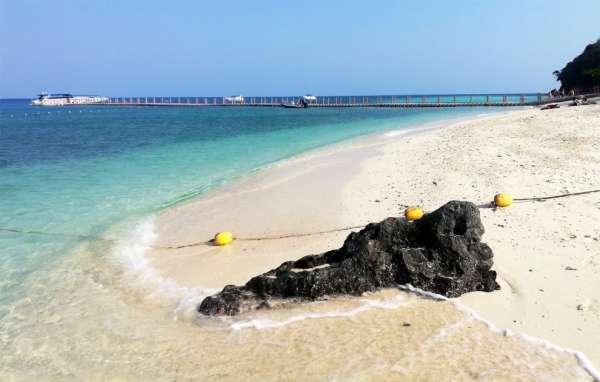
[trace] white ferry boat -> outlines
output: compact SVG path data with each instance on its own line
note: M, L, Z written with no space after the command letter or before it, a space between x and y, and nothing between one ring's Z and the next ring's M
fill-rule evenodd
M224 97L224 101L226 102L233 103L244 103L244 98L242 95L238 95L236 96L230 96Z
M30 105L35 106L52 106L75 105L80 105L104 103L108 102L110 100L106 97L91 95L82 95L60 94L48 94L47 92L43 92L37 96L39 97L31 101Z

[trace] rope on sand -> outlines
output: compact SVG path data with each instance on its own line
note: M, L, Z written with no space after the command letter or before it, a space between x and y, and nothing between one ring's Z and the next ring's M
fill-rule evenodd
M362 228L367 224L348 226L328 230L291 234L271 236L249 237L235 237L235 241L259 241L276 240L292 238L313 236ZM20 234L25 235L35 235L52 236L76 238L93 241L117 242L115 239L89 235L62 233L57 233L33 230L29 230L13 228L0 228L0 231ZM595 189L587 191L540 197L518 198L512 199L516 202L539 201L596 193L600 193L600 189ZM151 246L151 248L159 250L173 250L212 244L212 240L174 246Z
M276 236L254 237L244 237L236 238L236 240L247 241L277 240L281 239L301 237L318 235L323 234L344 231L354 229L362 228L366 225L356 225L354 226L349 226L328 230L312 232L307 233L291 234Z
M551 196L542 197L520 198L515 198L514 201L539 201L553 199L566 197L573 196L588 194L600 192L600 189L595 189L597 190L592 190L574 193L569 193Z
M45 236L60 237L75 238L93 241L99 241L114 242L117 240L110 238L106 238L97 236L67 233L51 232L33 230L29 230L13 228L0 228L0 231L5 232L16 233L26 235L36 235Z
M235 237L235 241L258 241L275 240L291 238L311 236L344 231L354 229L362 228L366 225L356 225L354 226L349 226L327 230L294 234L289 234L273 236L251 237ZM170 246L152 247L155 249L165 249L169 250L174 249L179 249L198 246L201 245L212 245L213 239L208 241L204 241L176 246Z
M279 236L261 237L236 238L236 240L240 241L249 241L272 240L283 239L288 238L310 236L354 229L362 228L366 226L366 224L363 225L349 226L341 228L324 231L320 231L308 233L292 234ZM595 193L600 192L600 189L574 193L569 193L557 195L542 197L519 198L515 198L514 201L524 202L527 201L538 201L581 195Z

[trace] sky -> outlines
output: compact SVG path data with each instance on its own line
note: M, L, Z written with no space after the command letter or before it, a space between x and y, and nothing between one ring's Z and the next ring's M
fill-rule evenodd
M545 92L558 85L552 74L581 52L586 45L600 38L600 0L499 0L359 1L209 0L154 1L0 0L0 98L31 97L42 91L113 96L177 96L274 95L428 94Z

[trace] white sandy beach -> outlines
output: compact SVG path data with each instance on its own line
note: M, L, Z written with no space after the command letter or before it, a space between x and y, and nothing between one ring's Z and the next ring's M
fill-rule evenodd
M381 148L380 155L364 162L362 172L345 188L344 199L368 220L376 218L375 209L370 208L369 199L383 199L382 207L418 203L431 211L451 199L466 200L483 204L489 202L497 192L508 192L519 198L578 192L600 188L600 106L586 107L543 111L534 109L457 124L441 130L404 138ZM507 209L482 208L481 213L486 232L483 239L493 248L495 268L499 274L502 290L492 293L472 293L464 295L461 300L498 326L549 340L561 346L584 351L596 366L600 364L600 236L600 193L545 201L516 203Z
M192 201L166 209L155 220L157 238L155 248L184 246L178 249L156 249L147 253L150 265L158 274L183 286L218 289L227 284L242 284L254 275L267 271L285 261L339 247L349 231L280 239L255 241L239 240L224 248L202 244L220 230L230 230L239 238L267 237L323 231L362 224L401 214L407 205L418 204L431 211L451 200L466 200L481 205L481 217L486 230L483 240L491 246L502 290L491 293L476 292L461 296L460 301L497 326L544 339L562 347L584 352L597 368L600 363L600 197L599 193L537 202L520 202L508 208L495 210L487 207L496 192L508 192L519 198L554 195L600 188L600 105L542 111L534 108L482 116L406 135L402 132L381 133L321 149L275 164Z

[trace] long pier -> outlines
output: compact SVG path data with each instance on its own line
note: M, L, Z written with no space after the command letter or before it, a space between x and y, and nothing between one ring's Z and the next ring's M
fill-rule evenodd
M511 95L498 95L414 96L318 96L315 101L308 102L307 107L314 108L332 108L365 107L398 108L454 107L501 107L532 106L564 101L573 100L573 96L551 98L544 94L513 94ZM216 107L240 106L253 107L279 107L284 103L288 104L300 100L302 96L294 97L248 97L235 101L228 97L112 97L100 105L147 107Z

